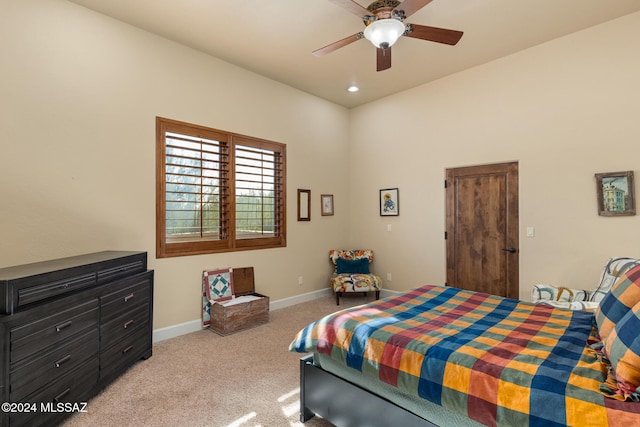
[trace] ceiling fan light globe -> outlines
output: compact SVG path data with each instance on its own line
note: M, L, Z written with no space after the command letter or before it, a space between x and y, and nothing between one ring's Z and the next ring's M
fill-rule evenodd
M364 35L366 39L372 42L372 44L378 48L386 49L390 47L402 36L405 31L405 26L401 21L391 18L386 19L382 19L374 21L365 28Z

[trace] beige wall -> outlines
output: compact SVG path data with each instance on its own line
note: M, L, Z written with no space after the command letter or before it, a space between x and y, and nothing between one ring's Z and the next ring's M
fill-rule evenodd
M633 170L640 180L640 12L434 82L352 110L350 137L352 170L375 170L375 174L354 174L351 178L351 239L354 244L374 247L377 253L376 270L385 278L388 272L392 273L392 282L385 282L385 287L400 290L428 283L445 282L444 197L443 182L446 168L509 161L519 161L520 227L520 296L528 301L531 283L553 283L592 289L603 265L610 256L640 256L640 217L601 217L597 215L595 173ZM396 217L378 217L378 189L398 186L400 194L400 215ZM524 233L527 226L535 227L535 238L527 238Z
M150 267L156 270L154 329L199 319L200 277L204 268L255 266L257 290L276 300L325 288L329 265L327 254L331 246L348 244L348 188L343 184L346 174L330 173L320 165L331 165L333 171L347 171L348 110L62 0L2 0L0 7L0 195L0 267L108 249L149 251ZM287 195L288 243L286 248L155 260L155 119L156 115L272 140L287 144ZM312 189L312 222L296 222L296 188ZM320 193L334 193L335 216L320 217ZM304 276L304 284L299 287L297 277Z
M530 284L544 281L589 288L606 258L613 255L640 256L640 217L604 218L596 214L594 172L638 170L640 91L640 14L635 14L350 111L62 0L2 0L0 7L0 181L0 267L107 249L148 250L151 269L156 269L155 329L199 319L200 272L205 268L254 265L258 290L277 300L325 288L328 271L327 249L339 246L366 246L376 249L375 270L385 278L387 271L394 277L385 287L397 290L444 281L444 170L449 167L516 160L520 162L520 225L536 227L536 238L521 237L521 295L526 298ZM155 260L155 119L157 115L286 143L288 158L288 247L279 249ZM400 217L378 216L378 189L389 187L400 188ZM296 222L296 188L312 189L312 222ZM320 217L319 194L334 194L335 217ZM304 276L304 286L297 286L297 276Z

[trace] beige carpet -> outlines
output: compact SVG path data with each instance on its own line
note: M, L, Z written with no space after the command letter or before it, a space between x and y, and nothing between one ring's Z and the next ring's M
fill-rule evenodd
M333 425L317 417L303 424L299 423L299 358L303 355L288 352L288 346L297 332L309 323L337 309L333 295L271 312L268 324L223 337L208 330L199 331L155 344L152 358L138 363L87 404L87 413L76 414L63 423L64 427L137 426L183 426L266 427L293 426L328 427ZM365 297L353 295L341 299L340 308L362 304L373 299L372 295Z

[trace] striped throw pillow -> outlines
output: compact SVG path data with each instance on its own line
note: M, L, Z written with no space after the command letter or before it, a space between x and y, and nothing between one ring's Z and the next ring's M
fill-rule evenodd
M601 339L605 340L618 323L640 300L640 265L637 265L624 273L613 286L601 302L596 310L595 314L599 332Z
M605 266L602 272L600 282L596 290L592 292L589 301L596 302L601 302L610 290L613 285L618 279L618 278L628 270L640 264L640 260L634 258L624 257L619 257L617 258L611 258Z

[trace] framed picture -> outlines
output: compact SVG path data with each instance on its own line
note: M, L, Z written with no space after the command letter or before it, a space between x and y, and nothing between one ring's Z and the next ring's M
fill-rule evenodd
M334 214L334 210L333 195L323 194L321 196L321 215L324 216L333 216Z
M597 187L598 209L599 215L604 216L632 216L636 214L635 208L634 187L634 178L633 171L626 171L624 172L602 173L595 174Z
M310 207L311 191L306 189L298 189L297 197L298 196L297 202L298 204L298 221L310 221Z
M381 189L379 194L380 200L380 216L399 216L399 197L398 188L392 188L390 189Z

